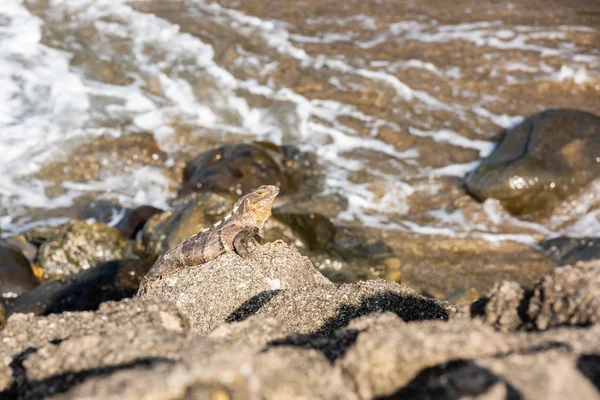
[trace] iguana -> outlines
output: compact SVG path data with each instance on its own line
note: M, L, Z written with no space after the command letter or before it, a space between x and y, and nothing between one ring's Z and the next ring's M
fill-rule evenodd
M137 296L144 292L149 282L160 278L164 275L186 267L205 263L227 252L234 251L242 257L248 257L250 254L246 246L249 240L253 239L259 244L263 244L263 240L258 231L263 228L264 224L271 214L272 203L279 192L278 186L268 185L263 185L239 199L231 212L220 221L209 228L202 231L187 239L168 251L155 262L140 284Z

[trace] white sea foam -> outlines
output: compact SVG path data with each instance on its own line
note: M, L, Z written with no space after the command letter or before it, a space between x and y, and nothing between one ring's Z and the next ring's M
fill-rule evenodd
M429 137L438 142L447 143L466 148L475 149L479 151L482 158L490 154L494 146L493 142L478 140L471 140L453 131L447 129L443 129L436 131L428 131L420 130L411 126L408 131L413 135L421 137Z

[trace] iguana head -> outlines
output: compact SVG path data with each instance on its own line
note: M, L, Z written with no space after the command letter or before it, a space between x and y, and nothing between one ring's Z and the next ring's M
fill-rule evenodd
M262 229L264 224L271 214L271 209L275 198L279 192L279 187L272 185L263 185L242 197L237 203L234 208L234 212L238 212L244 221L244 225L255 226Z

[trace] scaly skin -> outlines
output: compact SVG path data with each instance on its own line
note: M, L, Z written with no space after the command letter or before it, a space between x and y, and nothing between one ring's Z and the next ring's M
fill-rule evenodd
M138 295L146 290L147 285L152 281L160 278L165 275L186 267L205 263L227 252L234 251L242 257L246 257L250 254L246 246L247 242L253 239L261 245L263 241L259 234L259 230L263 228L264 224L271 214L272 203L279 192L278 186L264 185L240 198L234 207L233 211L213 226L192 236L167 252L157 260L143 279L138 290Z

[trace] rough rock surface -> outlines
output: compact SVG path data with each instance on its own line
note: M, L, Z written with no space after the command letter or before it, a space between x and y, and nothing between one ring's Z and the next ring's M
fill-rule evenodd
M187 322L171 304L127 299L120 302L109 302L102 304L97 312L70 312L42 317L36 317L31 314L15 314L9 318L4 329L0 331L0 361L0 395L14 395L32 390L44 390L55 385L51 379L28 385L28 379L23 366L23 361L35 354L40 362L33 363L27 372L31 376L46 377L62 373L67 369L81 370L84 365L94 364L95 369L109 362L109 357L121 357L125 354L139 352L138 343L130 347L124 339L127 332L137 332L143 344L153 339L144 338L149 335L142 330L166 330L175 332L180 335L187 329ZM103 337L118 348L113 354L98 347ZM50 360L49 354L60 349L64 341L64 359ZM73 351L69 350L74 343L78 343ZM95 355L96 359L86 358L87 355ZM168 341L173 341L172 336Z
M296 250L281 244L266 246L256 250L250 258L244 259L234 253L230 253L210 262L181 270L149 285L142 298L156 297L174 303L182 313L188 317L192 330L199 333L207 333L223 322L239 320L238 314L256 311L280 290L322 285L334 286L318 272L314 268L308 259L298 254Z
M512 213L519 215L550 211L561 202L581 189L600 176L600 164L596 160L600 151L600 117L586 112L566 109L557 109L544 111L526 118L522 123L501 133L501 140L493 152L473 171L466 177L465 184L469 193L481 200L492 198L500 200L504 207Z
M536 330L545 330L562 325L579 326L584 326L597 323L600 319L600 261L595 260L587 263L581 262L573 266L567 266L555 268L545 275L532 288L525 288L514 282L502 282L496 285L488 295L474 303L471 307L471 313L475 316L481 316L485 321L498 329L506 331L521 329Z
M42 245L39 251L39 264L44 270L44 279L55 279L94 267L103 262L122 259L127 241L118 230L105 224L80 221L71 221L59 230Z
M584 327L579 317L563 322L555 313L560 298L552 291L550 301L542 294L560 287L566 288L561 301L573 300L573 304L587 304L582 299L594 297L598 264L589 264L560 268L546 275L534 289L523 289L510 283L501 283L495 291L513 296L487 303L490 309L506 311L491 322L454 313L454 305L420 296L400 284L380 281L335 285L325 280L304 257L286 245L273 244L256 251L248 260L231 253L206 264L181 270L152 286L153 299L130 299L102 304L96 312L69 312L42 317L14 313L0 332L0 398L23 399L106 399L189 398L212 399L396 399L400 398L561 399L596 399L600 394L598 380L600 361L600 326L592 320ZM551 315L561 326L545 330L516 332L493 329L516 323L511 310L525 298L536 299L538 289L542 306L537 315ZM279 289L273 289L274 281L279 280Z
M454 306L434 299L423 297L408 287L395 283L381 280L350 284L321 286L312 288L306 287L300 287L284 290L278 293L258 310L258 314L278 319L289 330L301 333L331 334L336 330L345 326L353 319L374 312L381 312L390 311L407 321L434 319L447 320L455 311ZM243 314L238 316L243 319Z

